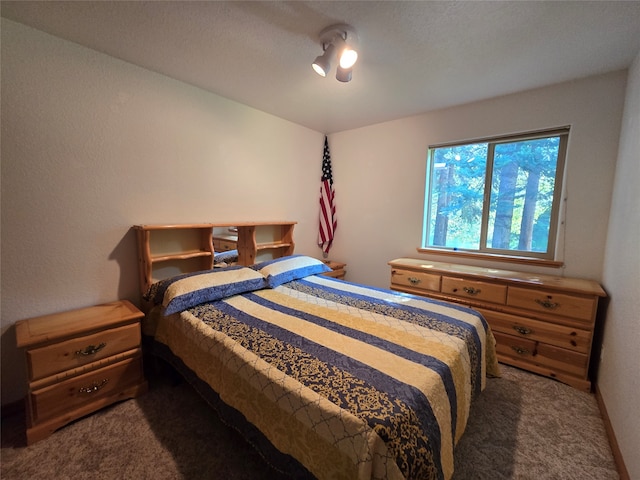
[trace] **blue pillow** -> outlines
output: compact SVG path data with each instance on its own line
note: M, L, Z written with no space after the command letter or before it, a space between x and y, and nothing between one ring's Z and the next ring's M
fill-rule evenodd
M238 250L234 249L235 250L230 250L222 252L214 252L214 265L218 265L223 263L228 264L235 262L237 262L238 258Z
M318 259L302 255L291 255L270 260L251 266L256 270L262 274L266 279L267 287L274 288L284 283L309 276L330 271L332 269Z
M264 288L266 284L264 276L260 273L250 268L241 266L235 266L222 269L207 270L178 276L163 280L151 287L148 296L156 304L162 303L165 308L164 314L168 315L179 312L203 303L219 300L234 295Z

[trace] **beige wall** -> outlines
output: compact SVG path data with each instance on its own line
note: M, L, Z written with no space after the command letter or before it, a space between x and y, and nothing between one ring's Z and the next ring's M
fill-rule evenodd
M297 220L296 237L298 252L314 254L319 251L315 244L319 184L323 139L322 134L24 26L2 19L2 180L2 405L24 395L24 359L16 352L13 325L18 319L125 298L138 301L136 245L130 226L139 223L177 223L248 220Z
M296 125L179 82L3 19L2 27L2 405L23 396L24 361L16 350L12 325L21 318L123 298L138 300L135 241L129 226L140 223L295 219L297 252L318 255L315 242L322 134ZM634 264L626 261L631 254L637 268L638 253L624 242L637 235L621 213L613 214L607 243L607 230L617 158L624 170L616 179L615 207L637 199L637 146L638 72L637 60L628 93L622 147L618 159L618 145L626 85L626 72L617 72L330 135L340 225L330 257L348 262L348 280L384 287L388 285L388 260L401 256L422 257L415 252L420 240L426 151L429 144L571 124L572 128L566 170L566 225L562 227L560 251L566 268L544 272L600 280L612 296L601 379L604 396L628 457L637 445L637 424L625 423L632 414L630 398L638 397L637 371L625 366L623 355L637 343L637 300L628 300Z
M623 455L630 478L635 479L640 478L640 416L638 412L640 393L640 373L637 353L640 342L640 255L639 251L640 237L640 195L638 189L640 185L640 52L630 69L616 172L606 248L603 279L611 299L607 314L598 384Z
M582 277L601 281L607 225L625 93L626 70L604 75L401 119L332 135L331 142L340 224L333 256L349 263L349 280L388 287L389 270L386 261L403 256L438 259L415 252L421 241L425 171L427 148L431 144L567 125L572 125L565 172L566 221L560 230L560 244L557 250L566 263L563 269L536 269L542 273ZM515 268L512 264L466 262L505 268ZM520 270L537 270L518 266Z

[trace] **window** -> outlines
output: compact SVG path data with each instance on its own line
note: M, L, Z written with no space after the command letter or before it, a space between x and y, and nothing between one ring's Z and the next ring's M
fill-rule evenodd
M430 146L428 152L422 248L492 254L511 257L527 257L554 260L555 243L561 198L563 168L569 131L569 127L559 129L453 144Z

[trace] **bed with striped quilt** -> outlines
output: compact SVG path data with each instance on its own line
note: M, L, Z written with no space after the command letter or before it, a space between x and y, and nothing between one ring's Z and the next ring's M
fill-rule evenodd
M453 473L454 448L466 428L471 402L483 391L487 376L499 375L493 336L486 321L475 311L457 305L348 282L321 275L304 273L272 283L260 268L251 270L264 274L265 283L260 285L258 276L249 288L226 290L225 294L202 303L203 298L182 302L178 310L167 315L169 286L155 295L160 305L145 318L144 333L183 365L203 384L208 386L224 404L240 414L279 453L292 459L313 479L450 479ZM173 297L190 296L194 285L173 291ZM205 291L208 280L198 278L196 290Z

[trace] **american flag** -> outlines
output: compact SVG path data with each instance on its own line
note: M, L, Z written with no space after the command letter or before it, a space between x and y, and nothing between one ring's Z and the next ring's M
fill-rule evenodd
M331 161L327 137L325 135L322 169L322 175L320 193L320 210L319 221L318 244L322 249L325 254L328 254L330 247L331 247L337 225L337 221L335 203L335 195L333 187L333 183Z

